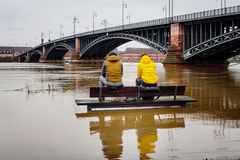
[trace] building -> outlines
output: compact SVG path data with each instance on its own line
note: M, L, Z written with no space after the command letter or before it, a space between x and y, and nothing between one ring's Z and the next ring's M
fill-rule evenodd
M23 53L31 48L29 47L22 47L6 46L0 46L0 62L9 62L18 61L18 57L17 56L22 53Z
M126 48L126 50L122 52L119 52L119 53L121 57L123 62L138 62L140 58L141 54L146 53L149 55L154 62L162 62L164 60L165 56L165 55L159 52L154 50L155 49L147 48Z

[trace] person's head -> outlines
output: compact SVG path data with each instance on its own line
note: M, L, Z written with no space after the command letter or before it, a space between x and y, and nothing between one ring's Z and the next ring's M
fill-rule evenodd
M116 52L111 52L104 58L108 61L113 61L111 62L115 61L119 61L120 59L120 58Z
M140 58L141 58L146 55L148 56L148 54L146 53L142 53L144 54L141 54Z
M107 56L107 57L111 56L115 55L113 56L117 56L119 55L115 52L110 52Z

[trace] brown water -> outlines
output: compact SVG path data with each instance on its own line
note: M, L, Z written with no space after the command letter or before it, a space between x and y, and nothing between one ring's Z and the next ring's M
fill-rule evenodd
M0 160L48 160L111 159L156 159L160 160L211 159L240 159L240 65L231 64L227 67L187 67L171 66L165 67L160 64L157 65L161 84L186 84L186 94L197 98L198 102L190 104L185 108L130 110L115 110L87 112L86 107L76 106L74 99L88 97L89 87L98 85L99 67L93 67L65 64L50 64L0 63ZM136 68L136 64L124 64L124 85L134 85Z

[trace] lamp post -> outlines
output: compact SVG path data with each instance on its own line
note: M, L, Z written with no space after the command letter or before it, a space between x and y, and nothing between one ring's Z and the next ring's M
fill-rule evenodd
M63 37L62 30L64 27L61 23L60 26L60 38L62 38Z
M220 0L221 4L221 9L226 8L226 2L227 4L226 0L222 1L224 0ZM217 1L219 0L215 0Z
M50 29L49 31L49 43L51 40L51 35L52 31Z
M43 32L41 34L41 44L43 44L44 40L44 36L45 36Z
M79 23L79 22L78 18L74 17L73 18L73 35L75 35L75 32L76 22Z
M95 17L97 17L97 15L93 10L93 16L92 14L93 18L93 32L94 34L94 29L95 21Z
M104 25L105 32L106 31L107 25L108 24L107 19L105 19L100 23L103 25Z
M221 14L225 13L226 11L226 5L227 1L226 3L227 0L220 0L221 4ZM217 1L219 0L215 0ZM223 11L223 9L224 9L224 10Z
M131 16L130 18L130 12L126 18L126 20L127 18L130 25L130 20Z
M170 22L171 12L171 2L172 1L168 0L169 2L169 7L168 5L169 10L168 8L169 12L169 20Z
M124 29L124 8L127 8L127 4L123 1L122 2L122 29Z
M174 4L173 0L169 0L169 7L168 5L169 9L169 22L171 23L173 20L173 2Z
M165 14L165 18L167 18L167 5L165 4L162 9L162 10Z

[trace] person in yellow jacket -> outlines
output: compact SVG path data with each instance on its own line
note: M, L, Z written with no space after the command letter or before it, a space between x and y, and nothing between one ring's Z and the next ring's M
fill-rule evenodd
M156 71L156 65L151 59L148 55L148 54L145 53L141 55L140 61L138 65L137 71L137 75L136 84L138 86L142 85L143 86L149 87L153 87L157 85L158 81L158 77Z
M121 61L120 58L117 53L113 52L110 52L105 60L103 65L101 74L100 79L101 84L99 85L105 86L119 87L123 86L122 80L123 72L123 66Z

